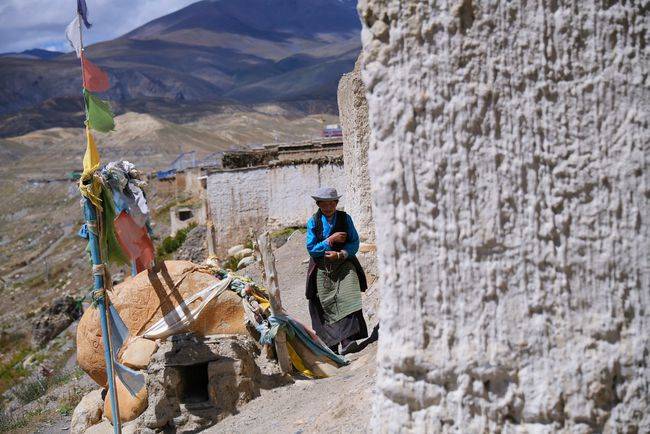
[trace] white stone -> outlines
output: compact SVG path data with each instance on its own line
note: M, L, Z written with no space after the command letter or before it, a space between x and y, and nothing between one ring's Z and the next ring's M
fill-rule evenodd
M238 270L246 267L255 263L255 258L252 256L248 256L243 258L238 262L237 268Z
M296 230L292 232L287 239L287 242L289 242L296 236L300 237L302 233L300 230Z
M114 427L108 420L104 420L99 423L88 428L83 434L110 434L114 433Z
M74 409L71 420L70 431L73 434L80 434L85 432L90 427L99 423L100 423L102 416L104 403L102 397L102 389L94 390L85 395Z
M255 252L251 249L249 248L245 248L240 250L233 255L232 256L238 259L247 257L253 254Z
M229 257L234 257L241 251L245 249L246 248L242 245L236 245L230 248L229 248L227 252Z

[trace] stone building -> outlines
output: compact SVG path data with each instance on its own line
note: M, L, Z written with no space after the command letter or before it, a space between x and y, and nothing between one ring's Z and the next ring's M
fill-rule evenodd
M650 96L648 77L648 10L636 2L503 1L475 2L470 0L414 2L359 0L363 46L362 77L366 87L371 131L369 161L381 278L381 329L373 429L378 432L533 432L537 433L650 432L650 307L648 217L648 111Z
M224 155L223 164L225 168L209 172L207 180L207 194L216 236L216 253L221 255L232 245L241 243L248 238L250 229L258 231L268 228L274 229L293 226L304 226L308 218L314 213L316 208L310 196L319 186L332 186L343 192L345 188L345 177L342 158L342 142L340 138L334 140L330 139L316 140L294 144L268 146L261 150L256 150L249 153L239 152ZM344 208L347 202L344 196L339 205Z

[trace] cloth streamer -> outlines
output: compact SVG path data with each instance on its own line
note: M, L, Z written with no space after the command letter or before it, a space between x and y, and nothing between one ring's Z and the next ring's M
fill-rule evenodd
M85 89L91 92L104 92L109 89L110 85L108 75L100 68L89 60L82 54L81 58L83 71Z
M79 17L77 14L74 19L70 22L66 28L65 34L68 41L70 45L74 50L78 58L81 57L82 49L81 38L81 34L79 30L80 22Z
M85 0L77 0L77 10L78 16L80 16L83 21L84 24L87 29L90 29L91 25L88 20L88 11L87 6Z
M94 176L100 165L99 153L93 137L88 126L86 126L86 150L83 159L83 171L79 181L79 189L82 196L88 198L97 209L98 211L102 211L101 194L101 184Z
M144 375L120 363L116 360L121 348L128 337L129 333L127 328L114 306L110 304L109 311L109 325L111 337L111 347L114 360L113 361L116 373L125 387L133 397L144 387L145 380Z
M145 227L147 221L149 217L149 211L145 196L141 187L147 183L139 179L140 175L133 164L127 161L120 161L118 162L109 162L102 170L102 175L106 180L112 192L116 210L118 213L125 210L140 227Z
M210 286L194 294L187 299L182 301L175 309L167 314L142 334L142 337L149 339L162 339L178 333L185 332L192 323L197 320L203 310L211 301L219 296L229 287L232 280L232 276L228 275L225 279ZM189 305L200 298L203 301L197 306L190 309Z
M124 252L126 252L131 260L135 261L136 273L150 268L154 261L155 257L153 244L148 234L146 227L139 227L134 220L126 211L122 211L114 220L114 224L118 242L119 242Z
M295 336L301 340L314 353L318 355L326 356L339 365L346 365L350 363L343 357L335 353L319 339L314 339L299 322L287 315L281 315L278 314L269 316L268 321L270 328L263 323L256 326L256 328L260 334L260 343L264 344L268 344L272 343L280 327L285 327L287 333L290 337Z
M94 130L102 132L108 132L114 129L115 125L114 120L114 116L107 101L102 100L85 89L83 90L87 120L86 121L88 126Z
M114 222L116 217L115 207L110 189L102 184L101 191L102 202L104 206L103 213L104 219L102 229L102 234L100 234L100 248L102 252L102 257L115 264L129 264L130 262L128 255L123 249L117 238L116 230Z

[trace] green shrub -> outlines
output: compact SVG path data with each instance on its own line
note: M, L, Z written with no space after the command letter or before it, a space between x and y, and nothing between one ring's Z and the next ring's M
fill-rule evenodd
M270 235L272 239L284 236L288 236L292 234L296 230L302 233L306 233L306 228L304 227L290 226L292 227L287 227L273 232L272 231Z
M168 236L163 239L161 246L158 247L157 252L157 256L159 260L164 260L169 258L171 254L180 248L186 239L188 234L191 230L197 226L196 223L190 223L187 227L180 230L176 233L174 237Z
M24 404L27 404L35 400L44 395L48 388L49 387L48 380L40 376L37 376L32 379L27 380L18 385L13 389L13 393L20 402Z
M31 349L27 347L19 347L9 360L0 364L0 393L18 382L22 377L27 376L28 372L22 365L23 360L31 353Z
M233 271L237 271L237 266L240 260L234 257L229 257L227 260L222 263L222 267Z
M58 409L58 413L63 416L67 416L71 415L74 409L74 407L69 403L63 403Z
M165 253L171 253L178 249L179 245L179 244L176 238L168 236L163 240L162 244L162 248Z
M25 426L28 420L24 419L17 419L12 413L7 411L3 409L0 409L0 433L8 432L6 433L12 432L17 429Z

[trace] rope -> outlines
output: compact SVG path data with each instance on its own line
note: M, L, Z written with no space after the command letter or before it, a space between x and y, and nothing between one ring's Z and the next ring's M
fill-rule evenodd
M104 276L106 267L105 266L104 264L98 264L92 266L92 272L93 276Z
M90 295L93 305L96 306L98 302L99 298L103 298L104 296L104 288L99 288L101 289L95 289L90 292Z

